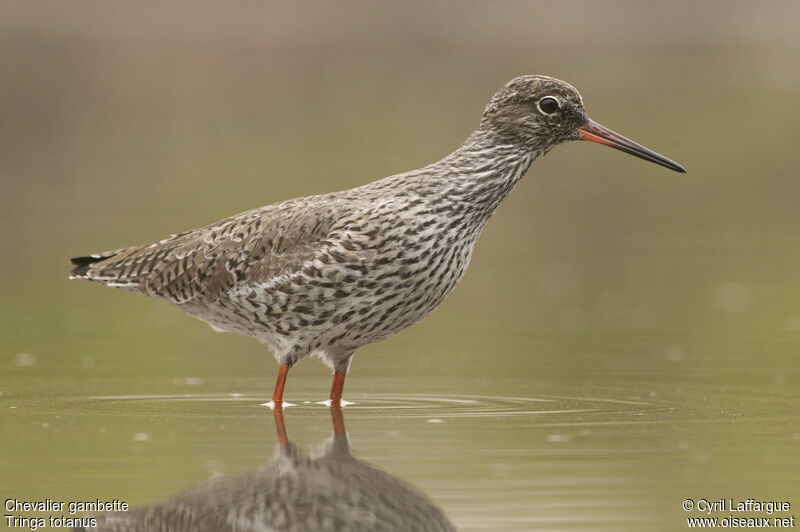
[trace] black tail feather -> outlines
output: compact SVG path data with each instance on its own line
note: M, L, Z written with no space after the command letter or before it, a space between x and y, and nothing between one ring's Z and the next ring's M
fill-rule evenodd
M80 257L71 258L70 262L77 266L70 272L72 276L79 277L86 275L92 264L105 260L110 256L84 256Z

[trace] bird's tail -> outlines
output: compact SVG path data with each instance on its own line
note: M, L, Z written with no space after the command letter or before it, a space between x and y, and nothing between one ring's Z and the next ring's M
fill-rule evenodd
M94 254L87 256L76 257L69 260L75 267L71 270L69 278L87 280L107 286L131 290L137 290L139 279L129 271L127 275L121 271L118 264L120 256L134 248L123 248L123 249Z
M75 257L70 259L71 264L77 266L70 271L70 279L90 279L89 272L93 264L100 262L112 257L117 253L113 252L107 252L100 254L94 254L87 256Z
M69 273L69 279L84 279L88 278L89 269L96 262L100 262L112 257L113 255L104 256L102 255L90 255L86 257L74 257L68 260L76 266Z
M134 246L70 259L74 267L70 273L70 279L80 279L87 280L107 286L135 291L140 291L141 285L158 265L161 260L172 252L175 247L169 239L156 245Z

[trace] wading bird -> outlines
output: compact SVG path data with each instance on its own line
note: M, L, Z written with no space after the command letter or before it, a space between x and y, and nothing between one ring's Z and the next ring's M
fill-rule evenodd
M511 80L492 97L477 128L456 151L429 166L392 176L349 190L295 199L251 210L199 229L181 233L152 244L130 247L73 259L72 277L160 298L211 325L215 330L235 332L259 339L271 348L280 365L272 403L281 403L288 370L303 357L317 353L334 371L330 402L338 404L352 356L359 347L387 338L425 317L445 299L465 273L476 242L489 218L536 158L565 141L584 140L599 143L683 173L682 166L588 119L579 92L563 81L543 76L527 75Z

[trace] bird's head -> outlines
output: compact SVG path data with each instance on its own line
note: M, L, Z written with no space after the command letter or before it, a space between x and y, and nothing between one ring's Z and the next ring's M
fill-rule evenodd
M527 75L511 80L495 94L485 109L481 123L482 129L523 144L533 150L544 154L557 145L570 140L584 140L602 144L680 172L686 172L680 165L632 141L589 119L584 108L582 98L576 89L567 83L547 76Z

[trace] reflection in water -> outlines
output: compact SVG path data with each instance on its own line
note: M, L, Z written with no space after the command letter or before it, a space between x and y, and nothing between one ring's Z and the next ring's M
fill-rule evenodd
M393 531L450 531L455 529L439 508L417 491L398 479L352 456L349 441L345 430L341 408L331 407L333 434L315 453L302 451L288 440L281 408L273 410L280 447L271 463L253 471L211 479L193 491L179 496L163 504L133 510L129 512L101 516L94 531L252 531L342 531L346 530Z

